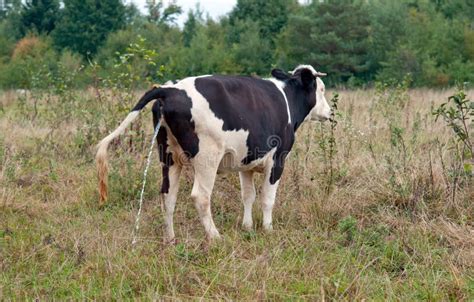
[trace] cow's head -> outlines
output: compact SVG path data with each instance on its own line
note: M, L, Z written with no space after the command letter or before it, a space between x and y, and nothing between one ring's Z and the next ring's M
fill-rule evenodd
M273 69L272 74L276 79L284 81L290 80L292 79L298 81L303 89L307 91L311 99L309 100L312 108L308 115L311 120L324 121L330 118L331 114L331 109L325 97L325 83L319 78L327 75L324 73L318 72L310 65L300 65L293 70L287 73L279 69Z

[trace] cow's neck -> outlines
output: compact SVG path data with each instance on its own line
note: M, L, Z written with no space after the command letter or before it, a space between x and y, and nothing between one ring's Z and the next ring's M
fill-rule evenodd
M291 116L291 123L294 130L295 131L300 127L307 117L314 105L311 107L310 103L305 99L310 97L306 95L300 90L294 88L290 86L286 86L284 90L287 97L290 112Z

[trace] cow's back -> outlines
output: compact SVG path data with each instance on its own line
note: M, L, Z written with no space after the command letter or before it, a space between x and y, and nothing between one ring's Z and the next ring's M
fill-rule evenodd
M196 89L207 101L211 110L216 117L224 121L223 128L224 131L244 129L245 130L254 130L261 129L273 134L279 131L287 118L285 99L274 83L266 80L251 77L235 76L210 76L210 77L195 78L195 85Z

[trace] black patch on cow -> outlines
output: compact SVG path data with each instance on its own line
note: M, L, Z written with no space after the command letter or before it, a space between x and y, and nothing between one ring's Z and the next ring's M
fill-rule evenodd
M316 104L316 94L317 84L316 78L313 74L312 71L306 68L301 68L292 75L280 69L273 69L271 73L274 78L284 81L286 85L284 90L289 104L293 127L295 132L299 127L311 110Z
M289 104L293 128L295 132L303 122L313 108L316 104L316 94L317 84L316 78L309 69L303 68L298 70L284 81L286 85L284 89Z
M168 147L167 142L167 134L165 128L160 128L157 138L158 144L158 148L160 155L160 160L162 163L162 184L161 188L160 193L168 193L170 185L169 176L169 168L173 165L172 154L166 151Z
M188 158L192 158L199 152L199 139L195 131L195 124L192 120L191 110L192 106L192 101L187 95L185 91L174 88L161 88L165 94L160 101L162 114L170 130L177 141Z
M195 131L195 125L192 119L191 111L192 105L191 100L184 91L173 88L157 88L152 92L160 98L154 103L152 109L155 129L162 115L170 130L185 154L190 158L194 157L199 152L199 139ZM157 139L159 155L162 163L163 182L160 193L168 193L170 185L169 174L169 169L174 163L172 153L168 152L167 135L167 131L165 127L161 127L158 132ZM142 106L146 105L151 96L144 98Z
M282 146L276 150L273 156L274 163L271 172L269 180L271 184L275 184L281 177L284 168L285 160L293 145L295 138L294 132L290 125L287 126L286 133L282 139Z
M292 76L288 73L287 73L280 69L273 69L271 72L272 76L277 79L283 81L284 81L290 78Z
M162 184L160 192L163 193L168 193L170 185L169 176L169 168L174 164L172 154L168 152L167 135L166 128L162 127L159 130L157 137L157 142L160 161L162 162L162 173L163 177ZM153 104L152 110L154 127L155 129L161 117L161 105L158 101Z

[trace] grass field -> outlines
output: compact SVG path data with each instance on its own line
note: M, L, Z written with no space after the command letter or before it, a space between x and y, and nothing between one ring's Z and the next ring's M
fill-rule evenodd
M452 133L442 120L436 122L430 111L453 94L454 90L407 90L393 89L345 91L339 92L338 124L332 135L330 125L308 122L299 131L296 144L287 162L277 197L274 213L274 231L266 234L261 228L261 212L257 202L254 208L255 230L250 232L241 230L242 211L238 174L219 175L213 194L212 207L215 222L224 239L208 247L203 243L204 233L190 197L192 171L184 171L175 215L176 245L163 244L164 229L159 189L161 174L156 152L149 175L139 239L135 249L130 246L146 154L152 130L150 109L145 109L138 123L111 148L110 197L106 207L99 208L94 159L94 145L124 118L129 105L135 102L140 93L126 102L110 92L100 91L18 94L4 91L0 98L0 300L51 299L111 300L135 298L173 300L203 299L208 300L390 300L469 301L474 299L474 187L472 177L464 176L456 179L454 171L459 161ZM335 92L327 92L328 101ZM469 91L468 96L473 99L474 91Z

